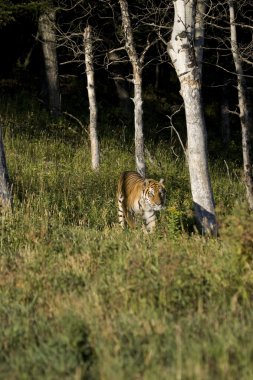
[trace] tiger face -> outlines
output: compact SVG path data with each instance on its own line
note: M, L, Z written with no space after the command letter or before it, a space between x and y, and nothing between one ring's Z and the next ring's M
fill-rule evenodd
M166 192L164 184L164 179L161 179L159 182L152 179L145 179L144 182L144 188L143 192L144 198L144 202L146 206L146 208L149 208L155 211L159 211L164 207L166 199Z

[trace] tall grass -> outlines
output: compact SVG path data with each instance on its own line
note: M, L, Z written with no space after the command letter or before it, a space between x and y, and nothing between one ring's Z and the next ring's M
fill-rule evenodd
M253 344L251 339L253 331L252 293L253 289L252 260L253 245L252 218L243 205L244 193L239 169L231 162L218 161L210 165L220 227L220 237L216 239L204 239L195 232L187 169L183 159L177 156L164 144L148 144L154 160L147 165L151 177L165 178L168 195L167 207L160 215L156 234L144 235L141 229L123 231L118 227L115 197L116 182L121 171L134 168L133 147L119 138L102 138L101 143L102 164L99 173L91 173L89 146L86 135L65 119L55 122L32 107L29 113L15 114L10 106L3 109L6 156L13 185L14 209L13 214L1 216L0 250L1 254L0 302L0 377L4 379L148 379L253 379Z

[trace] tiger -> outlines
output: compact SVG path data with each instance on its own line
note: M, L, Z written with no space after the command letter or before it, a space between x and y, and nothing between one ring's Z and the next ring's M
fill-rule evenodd
M118 214L119 223L123 229L127 223L130 228L135 228L135 218L138 214L142 215L144 222L144 231L149 233L154 231L156 223L156 217L155 212L164 208L166 199L166 190L164 184L164 179L157 181L153 179L146 179L137 172L133 171L126 171L121 174L118 183L117 192Z

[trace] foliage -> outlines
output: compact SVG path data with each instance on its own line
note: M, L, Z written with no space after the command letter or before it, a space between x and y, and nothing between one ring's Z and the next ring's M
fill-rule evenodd
M31 0L21 0L16 1L6 0L1 0L0 7L0 28L2 28L12 22L13 22L21 15L28 12L35 12L35 13L44 8L48 7L50 3L50 0L35 1Z
M253 330L252 285L252 216L242 207L235 206L243 204L244 190L239 175L233 175L233 162L228 162L229 174L223 161L211 162L212 176L221 228L219 239L205 239L194 232L187 168L183 157L175 156L167 145L147 143L152 160L148 162L149 175L155 178L164 178L168 192L167 207L161 213L156 234L144 235L141 229L123 231L118 227L115 197L116 182L120 171L134 168L133 147L119 135L115 138L104 137L101 142L102 163L100 173L91 173L89 146L86 136L65 118L55 122L31 101L29 111L25 111L20 101L9 104L6 99L0 103L8 165L13 184L14 213L1 216L0 251L1 284L0 327L0 372L2 378L35 379L157 379L250 379L253 374L252 356L253 352L252 336Z
M5 25L14 20L12 13L13 12L11 4L12 3L8 0L2 0L0 4L0 28L4 27Z

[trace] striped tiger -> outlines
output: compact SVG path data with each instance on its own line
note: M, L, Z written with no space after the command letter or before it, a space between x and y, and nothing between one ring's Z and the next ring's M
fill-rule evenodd
M157 181L152 179L144 179L139 173L132 171L126 171L122 173L118 182L117 194L119 223L124 229L126 222L131 228L135 228L135 217L138 213L142 215L144 222L145 229L147 232L151 232L155 229L156 219L155 211L159 211L164 207L166 198L166 191L164 185L164 180Z

